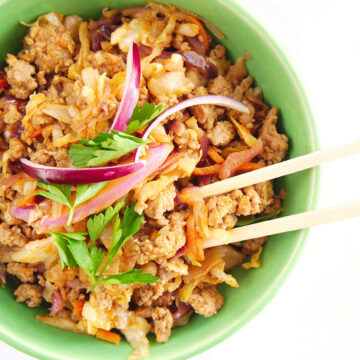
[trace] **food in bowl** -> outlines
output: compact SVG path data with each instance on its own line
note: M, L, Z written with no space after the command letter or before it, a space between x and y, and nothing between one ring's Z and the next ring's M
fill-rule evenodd
M118 344L122 335L132 344L134 358L149 355L148 332L154 332L158 342L167 342L173 327L186 325L194 312L206 317L214 316L225 301L216 288L221 282L236 287L238 282L227 272L235 267L255 268L260 266L259 257L267 238L254 239L231 246L226 245L204 250L201 242L209 236L226 236L226 231L234 227L276 216L279 212L284 194L275 195L271 181L205 199L195 195L198 187L281 161L288 151L287 137L276 132L277 110L264 104L261 88L254 85L245 65L251 54L246 53L232 65L226 56L226 48L214 43L198 18L175 7L151 3L147 6L121 10L104 9L102 19L87 22L75 15L65 17L55 12L40 16L30 27L19 55L7 55L8 64L1 78L1 178L0 279L4 286L7 277L14 276L21 282L15 292L17 299L31 307L39 306L44 302L51 303L51 314L38 316L39 321L64 329L94 336Z

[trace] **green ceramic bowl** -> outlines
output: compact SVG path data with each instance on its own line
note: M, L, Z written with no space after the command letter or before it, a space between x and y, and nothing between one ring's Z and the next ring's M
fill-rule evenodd
M304 92L294 72L275 42L257 22L233 0L170 0L169 2L197 13L219 27L226 34L223 42L233 59L242 55L245 50L249 50L254 58L248 62L250 73L264 90L266 101L281 110L280 126L290 138L290 147L289 156L294 157L314 151L317 147L314 123ZM195 315L188 327L174 329L168 344L157 344L152 337L150 359L165 360L185 359L214 345L231 335L255 316L271 299L287 277L297 259L308 231L298 231L271 237L262 256L262 268L254 270L237 269L234 273L240 284L240 288L221 287L221 291L225 298L225 304L218 314L208 319ZM0 338L12 346L39 359L67 359L88 360L104 358L109 359L126 359L132 349L124 340L118 347L88 336L79 335L47 326L35 320L35 315L44 312L45 309L29 309L24 304L16 303L13 294L12 284L5 289L0 289ZM15 53L21 48L21 40L25 33L25 29L19 22L30 23L39 15L53 10L64 14L78 14L85 18L100 16L102 7L128 7L140 4L143 1L129 0L0 0L0 59L4 59L8 52ZM288 198L284 203L285 215L306 211L313 208L317 192L318 176L316 171L310 170L280 179L275 186L287 189Z

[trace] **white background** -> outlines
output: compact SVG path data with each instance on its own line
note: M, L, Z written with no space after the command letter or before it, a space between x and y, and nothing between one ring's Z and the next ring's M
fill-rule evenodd
M192 360L244 359L259 360L269 359L286 360L326 360L360 359L359 337L360 331L360 253L359 220L355 219L313 229L301 258L293 273L274 299L256 318L226 341L202 354ZM305 88L312 106L320 137L321 147L325 148L360 138L359 90L360 80L360 37L359 3L355 0L241 0L242 5L250 11L273 36L287 54ZM360 157L354 157L343 161L324 166L322 171L321 197L318 207L325 207L353 200L360 199ZM0 343L0 358L6 360L27 360L31 358Z

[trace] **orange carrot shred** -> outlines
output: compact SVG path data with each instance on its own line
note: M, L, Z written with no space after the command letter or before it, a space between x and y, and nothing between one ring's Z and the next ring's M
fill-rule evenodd
M219 164L223 163L225 161L223 157L218 153L214 147L209 147L208 152L209 157L216 163Z
M120 343L121 337L116 333L109 331L101 329L98 329L96 335L97 338L108 342L113 343L118 345Z
M243 172L256 170L264 167L263 165L256 163L249 162L249 163L244 164L237 169L237 171L243 171Z
M191 214L188 218L186 222L186 248L189 255L194 257L196 260L203 261L204 259L204 252L201 246L200 242L200 238L196 230L195 221L193 214Z
M207 33L201 22L195 17L189 14L187 16L190 21L195 24L199 26L199 35L201 35L204 41L204 43L206 50L209 48L209 38Z
M207 167L199 168L195 168L193 172L193 175L213 175L218 173L221 167L221 164L215 164L217 165L212 165Z
M29 138L36 138L40 136L41 134L42 136L42 130L40 129L35 129L31 132L29 132L31 133L26 136Z
M26 196L22 198L18 199L17 204L18 207L22 207L26 206L33 205L33 204L35 200L35 196L31 195L32 196Z
M73 300L72 305L73 305L75 314L80 321L82 318L82 313L85 302L85 300L77 299L75 300Z

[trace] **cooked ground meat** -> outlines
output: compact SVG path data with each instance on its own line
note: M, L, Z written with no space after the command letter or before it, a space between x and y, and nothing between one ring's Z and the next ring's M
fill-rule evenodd
M272 108L268 113L262 126L259 132L260 137L263 141L264 149L260 156L263 159L269 164L273 164L282 161L286 154L288 149L288 139L286 135L277 133L276 124L278 119L277 114L277 108Z
M173 317L169 309L165 307L156 307L152 309L151 315L153 319L154 326L154 330L156 337L157 342L166 343L171 334L171 329L173 325Z
M36 80L31 76L35 74L35 67L27 62L22 60L18 60L14 55L8 55L7 62L10 65L5 69L7 76L7 80L10 86L11 86L10 91L11 94L20 99L25 99L38 87Z
M16 276L21 282L26 283L31 283L35 281L35 277L34 273L37 272L37 268L28 264L24 263L12 262L7 265L7 271L8 273Z
M14 293L17 298L16 301L19 302L26 302L26 304L30 307L35 307L39 306L42 302L43 298L42 297L42 287L39 285L25 284L21 284Z
M211 143L216 146L223 147L227 145L235 138L236 134L235 128L234 128L233 124L229 121L220 121L216 123L215 127L207 131L207 135Z
M219 76L214 79L210 80L208 88L209 94L217 95L230 96L231 96L232 88L231 84L222 76Z
M195 312L206 317L210 317L216 314L223 304L224 300L223 296L217 291L215 285L202 285L202 288L198 287L194 289L188 301L189 304L194 308Z
M57 26L47 23L39 23L32 26L28 34L24 39L25 50L20 54L20 58L28 62L34 62L38 69L48 74L53 72L57 73L66 71L73 62L73 57L75 50L75 43L72 38L71 35L60 22Z
M242 252L245 254L247 254L251 255L257 252L262 245L268 240L268 237L262 237L260 238L252 239L241 243Z
M21 247L25 245L27 241L26 237L22 234L21 229L21 228L17 226L13 226L11 227L6 223L1 223L0 226L0 245L7 246L11 246L9 247L16 246Z

